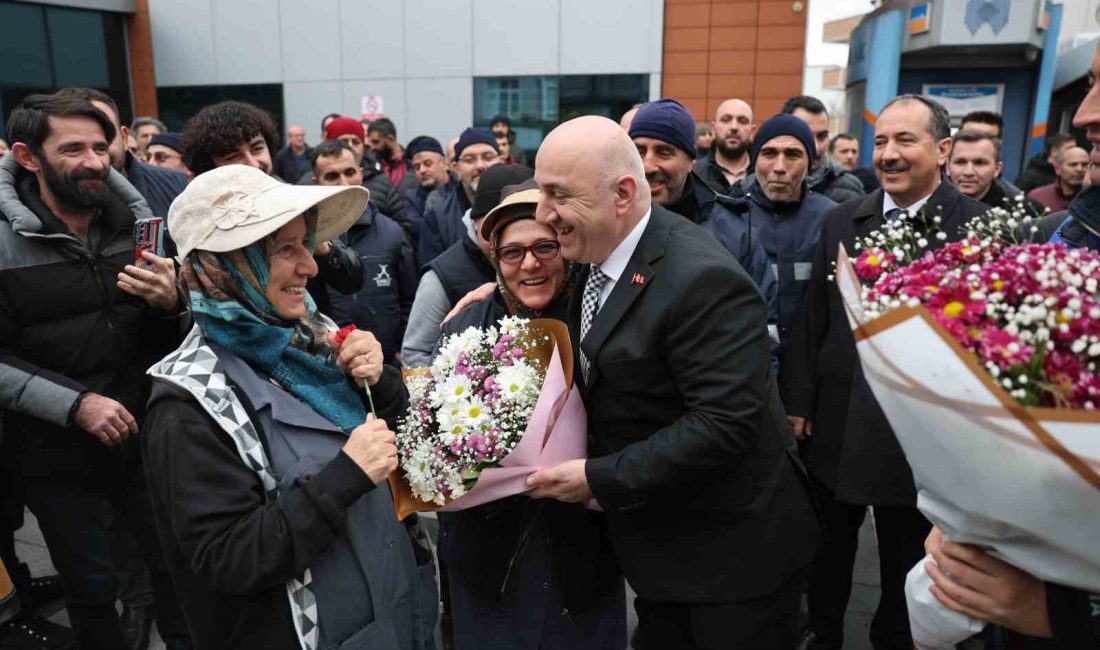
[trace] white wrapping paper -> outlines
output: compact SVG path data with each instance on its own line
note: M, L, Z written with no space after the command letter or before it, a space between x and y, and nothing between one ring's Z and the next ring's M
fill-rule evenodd
M945 539L988 547L993 555L1043 580L1095 592L1100 591L1100 412L1021 407L996 385L968 351L960 347L923 307L898 309L869 322L859 305L858 280L842 248L838 257L837 282L845 303L864 373L911 466L918 491L918 508L944 532ZM906 590L914 641L922 648L948 648L981 630L983 624L944 608L927 590L931 583L922 561L909 573Z

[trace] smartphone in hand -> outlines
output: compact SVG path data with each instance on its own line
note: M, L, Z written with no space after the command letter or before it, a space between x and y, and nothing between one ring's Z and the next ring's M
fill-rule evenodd
M164 219L159 217L153 217L136 220L134 226L134 264L141 268L148 268L151 264L142 257L142 251L148 251L159 256L163 256L163 233Z

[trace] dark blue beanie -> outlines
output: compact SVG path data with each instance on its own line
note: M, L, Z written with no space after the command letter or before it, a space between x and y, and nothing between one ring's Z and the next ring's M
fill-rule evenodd
M460 157L465 148L475 144L486 144L491 145L498 154L500 153L499 146L494 136L490 131L471 127L464 130L461 135L458 142L455 147L455 157L456 161Z
M753 136L753 140L750 149L750 168L754 169L757 155L760 149L769 141L779 136L792 136L798 139L805 147L808 158L808 166L812 166L816 156L816 145L813 134L810 128L802 119L790 114L777 114L763 123Z
M147 145L162 145L170 148L178 152L182 152L180 133L168 132L160 134L153 135Z
M634 117L629 130L630 139L638 137L650 137L671 144L684 151L693 160L696 156L695 139L696 123L689 110L679 101L669 98L663 98L640 106Z
M405 157L410 160L418 153L425 152L431 152L436 153L442 156L445 155L442 147L439 141L430 136L419 136L412 139L405 148Z

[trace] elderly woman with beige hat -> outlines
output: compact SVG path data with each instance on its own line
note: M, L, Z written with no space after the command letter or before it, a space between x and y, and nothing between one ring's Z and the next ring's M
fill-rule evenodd
M335 238L356 221L368 202L368 192L360 187L290 186L248 166L230 165L199 175L172 205L167 222L181 259L181 282L196 324L181 346L150 370L155 382L142 445L159 533L197 648L352 648L398 650L430 649L437 607L430 554L416 548L395 515L386 477L397 465L392 427L409 402L398 369L383 365L381 346L369 332L355 331L341 341L331 320L317 311L304 285L318 270L312 255L317 242Z

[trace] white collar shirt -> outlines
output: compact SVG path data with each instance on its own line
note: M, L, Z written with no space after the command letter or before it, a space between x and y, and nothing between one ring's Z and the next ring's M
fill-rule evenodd
M902 208L910 215L914 215L918 213L929 200L933 194L929 194L906 208ZM890 210L895 209L899 207L889 193L884 192L884 196L882 214L884 218L888 214Z
M603 288L599 299L598 308L602 308L608 297L620 278L634 253L650 219L651 213L651 207L642 218L619 244L598 267L609 279Z

